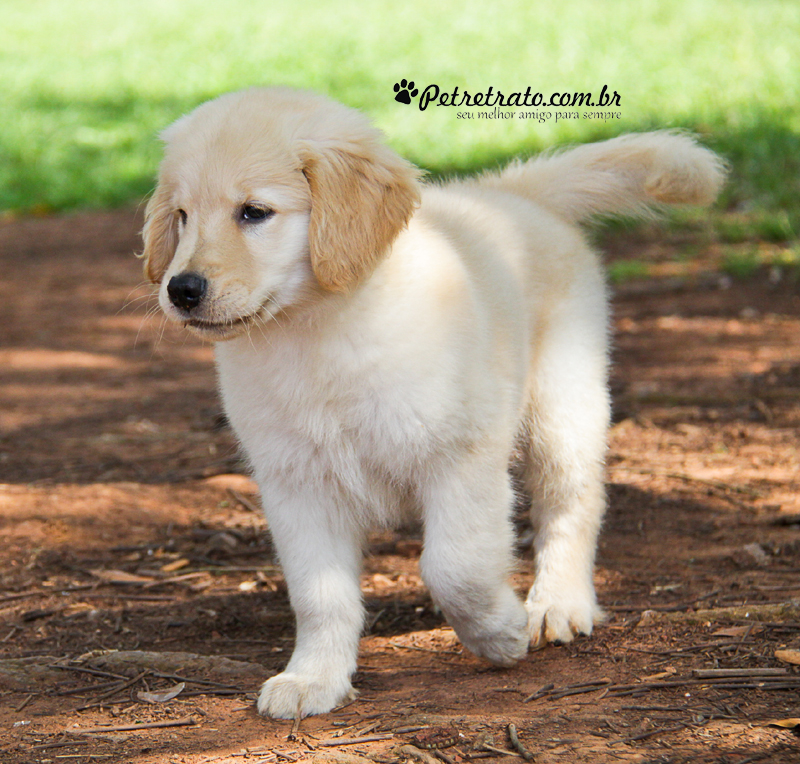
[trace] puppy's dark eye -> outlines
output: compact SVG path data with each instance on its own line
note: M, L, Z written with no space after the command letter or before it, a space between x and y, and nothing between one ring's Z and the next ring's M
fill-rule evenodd
M184 226L187 222L187 218L188 218L186 211L182 209L178 209L178 211L177 212L181 222Z
M274 214L274 211L266 207L251 203L245 203L240 209L240 219L244 222L258 222L266 220Z

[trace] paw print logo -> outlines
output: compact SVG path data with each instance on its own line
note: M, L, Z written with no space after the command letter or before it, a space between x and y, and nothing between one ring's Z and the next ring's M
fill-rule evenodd
M394 83L395 99L399 103L410 104L411 102L411 98L416 97L419 91L415 87L414 81L407 81L406 79L402 79L399 83Z

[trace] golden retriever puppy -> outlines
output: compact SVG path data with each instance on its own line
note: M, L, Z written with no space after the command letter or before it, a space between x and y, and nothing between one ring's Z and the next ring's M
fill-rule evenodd
M568 642L577 633L589 634L600 615L592 580L596 541L604 510L603 466L609 413L607 296L600 264L576 223L596 213L638 213L654 203L711 203L724 178L719 159L688 137L665 132L630 135L511 165L501 172L444 184L421 184L419 171L386 147L362 114L317 95L285 89L256 89L220 96L177 121L163 133L166 149L156 190L147 207L143 258L166 316L216 344L219 383L226 411L252 465L296 615L296 647L285 671L265 682L257 704L261 714L285 718L325 712L353 695L351 684L364 617L359 576L365 532L415 516L424 522L421 576L465 647L495 664L508 667L525 656L530 642ZM511 453L520 454L535 527L535 581L523 605L507 580L513 564Z

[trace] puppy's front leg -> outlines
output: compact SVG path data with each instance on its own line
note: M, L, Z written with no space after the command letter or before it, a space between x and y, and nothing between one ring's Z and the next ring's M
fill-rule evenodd
M425 543L420 565L423 578L460 640L470 651L499 665L510 666L525 655L529 641L527 612L507 581L514 561L512 552L513 532L510 520L513 497L502 451L472 454L462 462L431 473L422 488L425 525Z
M364 617L359 581L361 558L361 532L348 518L337 515L335 504L325 506L320 496L308 493L279 496L274 483L262 488L267 517L288 586L291 604L296 618L297 632L294 652L285 671L264 682L257 703L259 714L280 718L293 718L326 712L355 695L349 679L355 670L359 639Z

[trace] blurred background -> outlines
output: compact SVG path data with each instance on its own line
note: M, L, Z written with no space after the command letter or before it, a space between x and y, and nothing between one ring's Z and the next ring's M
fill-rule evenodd
M800 4L792 0L618 0L602 3L572 0L547 5L529 0L496 0L492 3L412 0L399 4L315 0L270 2L191 0L3 0L0 30L0 212L4 216L136 204L151 189L160 149L156 136L164 126L199 103L226 91L254 85L284 84L315 89L367 112L388 136L393 147L434 174L470 171L557 144L595 140L629 130L674 127L690 128L731 161L734 173L722 206L736 216L721 223L723 238L760 237L775 241L793 240L800 225ZM603 85L620 93L622 120L607 122L580 120L542 124L524 120L458 120L454 108L429 108L426 112L394 102L393 84L403 78L452 90L514 90L599 92Z

